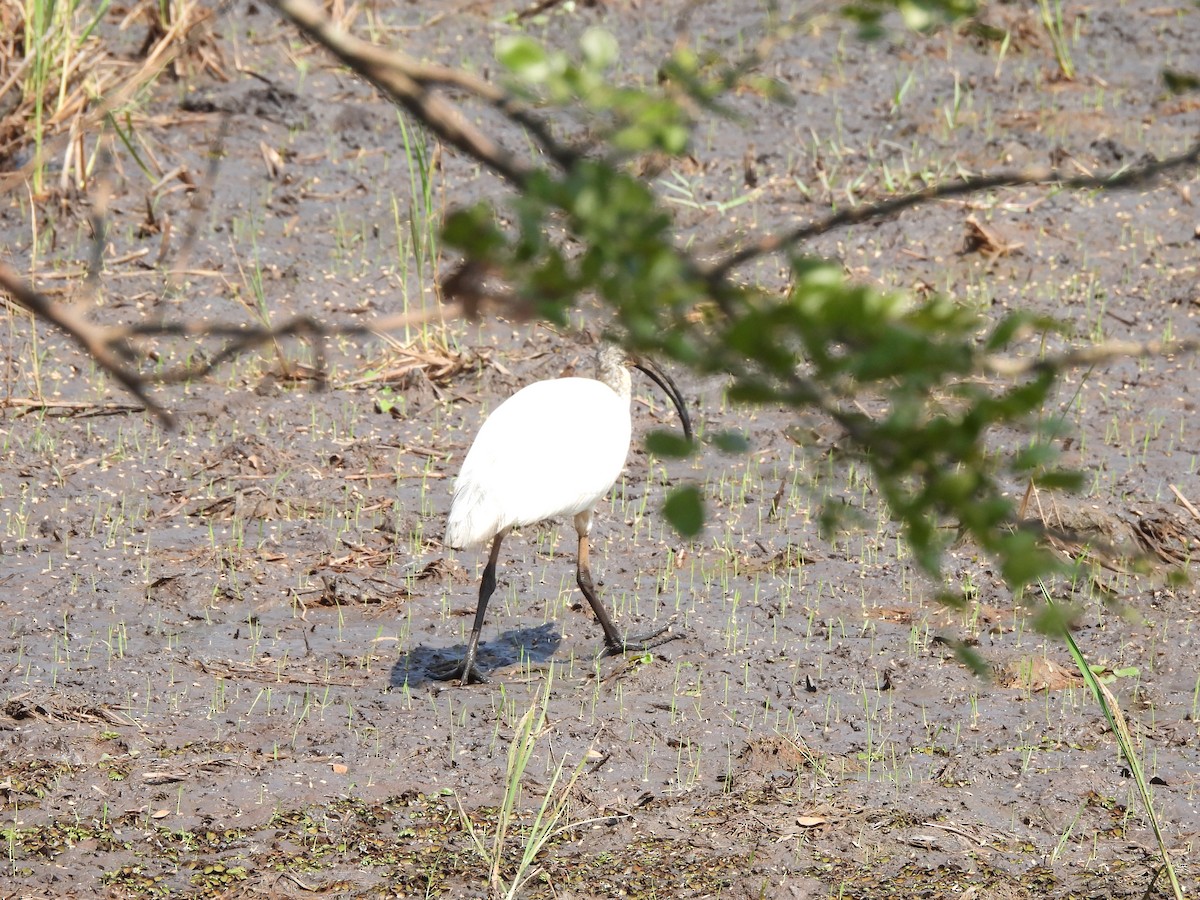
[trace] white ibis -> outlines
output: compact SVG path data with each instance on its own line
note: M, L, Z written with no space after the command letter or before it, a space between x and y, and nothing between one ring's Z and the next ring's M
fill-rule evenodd
M571 377L540 381L525 387L498 406L484 422L468 452L456 482L444 543L457 550L492 543L481 583L473 627L461 662L437 671L436 677L466 684L487 682L476 666L477 651L488 602L496 586L496 567L502 541L511 529L559 516L572 516L578 537L577 582L604 633L605 655L644 650L679 636L661 637L669 626L640 637L622 638L597 595L590 572L588 543L595 503L609 491L624 467L631 440L631 380L628 364L644 372L667 393L679 413L687 439L692 439L691 426L680 392L671 379L646 363L629 360L622 349L604 345L596 355L596 378Z

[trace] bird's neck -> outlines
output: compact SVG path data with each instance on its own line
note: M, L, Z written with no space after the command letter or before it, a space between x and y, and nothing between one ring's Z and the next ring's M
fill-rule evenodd
M608 386L619 396L627 400L631 397L631 376L627 367L621 362L612 363L603 359L598 361L597 379Z

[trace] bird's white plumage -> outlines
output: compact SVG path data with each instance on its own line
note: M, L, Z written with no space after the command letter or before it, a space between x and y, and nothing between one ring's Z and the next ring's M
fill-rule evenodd
M458 549L480 545L509 529L557 516L574 516L588 511L607 493L622 471L629 449L631 433L629 375L621 365L623 380L612 386L596 379L573 377L538 382L525 387L498 406L484 422L467 455L456 482L444 543Z
M457 680L464 685L488 680L476 664L487 607L497 585L496 574L501 545L509 529L556 516L572 516L578 540L576 581L604 633L605 654L643 651L673 638L668 625L642 637L622 636L599 597L590 572L589 541L593 507L610 489L625 464L631 433L629 360L620 348L607 345L596 353L596 379L568 378L539 382L518 391L487 417L469 451L458 476L444 540L451 547L464 548L490 542L490 551L481 579L473 626L461 662L437 669L436 677ZM633 362L664 389L678 409L688 438L691 432L682 398L670 379L641 363Z

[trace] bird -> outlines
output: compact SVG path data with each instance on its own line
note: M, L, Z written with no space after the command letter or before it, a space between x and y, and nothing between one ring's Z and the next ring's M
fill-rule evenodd
M692 441L691 425L683 398L673 381L649 361L634 359L618 346L603 343L595 356L595 378L566 377L530 383L500 404L484 421L466 455L456 480L443 544L459 550L491 544L480 585L474 621L463 659L432 673L441 680L456 680L464 685L488 682L475 661L488 602L496 586L496 568L502 541L512 529L560 516L572 516L578 538L577 583L604 633L605 655L649 649L680 635L662 636L670 626L639 637L622 637L597 594L590 571L589 542L595 504L608 493L624 467L631 440L631 365L648 375L667 394L678 411L687 441Z

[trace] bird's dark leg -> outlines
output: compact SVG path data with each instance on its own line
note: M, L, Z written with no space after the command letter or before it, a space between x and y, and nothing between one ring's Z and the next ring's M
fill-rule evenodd
M467 643L467 647L463 660L459 663L435 670L432 674L439 680L459 680L463 685L485 683L489 681L478 669L475 662L487 606L496 586L496 570L499 551L504 533L499 533L493 539L488 560L481 581L477 606L473 627Z
M590 571L588 534L584 531L579 531L577 584L592 608L593 612L605 635L605 651L603 655L617 655L628 651L641 652L682 636L677 633L664 635L670 630L670 624L643 636L622 638L612 621L596 592Z

